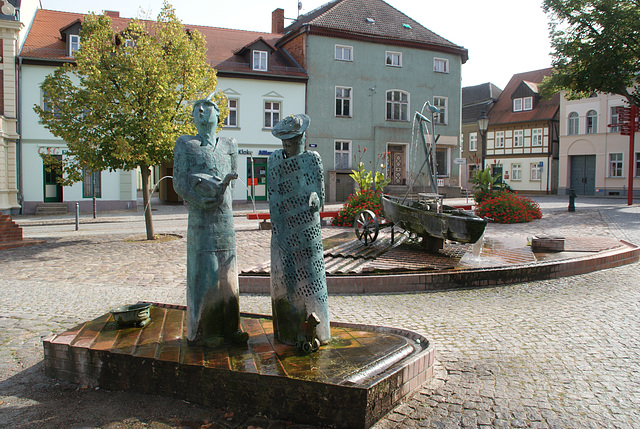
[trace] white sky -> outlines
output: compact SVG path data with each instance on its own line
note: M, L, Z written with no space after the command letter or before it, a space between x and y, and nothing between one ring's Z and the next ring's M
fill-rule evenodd
M469 59L462 67L462 86L468 86L490 82L503 89L513 74L550 67L551 63L547 18L541 8L542 0L450 0L443 1L423 0L384 0L389 4L401 11L432 31L469 51ZM285 17L294 19L297 15L297 0L171 0L182 23L265 32L271 32L271 12L278 7L285 8ZM48 9L82 13L93 12L101 13L104 9L119 11L122 18L149 17L155 19L162 6L162 0L40 0L43 8ZM308 12L326 3L329 0L302 0L302 13Z

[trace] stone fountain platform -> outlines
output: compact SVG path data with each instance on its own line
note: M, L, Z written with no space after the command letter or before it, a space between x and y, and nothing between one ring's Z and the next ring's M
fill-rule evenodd
M361 294L411 292L494 286L577 275L636 262L640 259L640 248L632 243L607 237L564 236L564 252L533 252L531 246L531 236L517 235L506 237L485 237L483 246L474 253L471 245L449 242L436 254L427 253L418 245L409 243L404 235L396 234L393 242L390 233L381 231L377 241L367 246L355 239L353 232L345 232L324 240L328 290L330 294ZM239 278L241 292L268 294L270 266L268 262L243 271Z
M309 424L349 428L367 428L391 410L403 399L433 377L434 349L427 339L411 331L366 325L331 323L331 342L312 355L298 355L292 347L274 342L272 322L270 316L242 314L241 325L250 336L247 345L210 348L188 345L186 339L185 310L183 306L152 304L150 321L145 328L119 328L110 312L44 341L45 375L86 386L171 396L202 405L262 414L273 418Z

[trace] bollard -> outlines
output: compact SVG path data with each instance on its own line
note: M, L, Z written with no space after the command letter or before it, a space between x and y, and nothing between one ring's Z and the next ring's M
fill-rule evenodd
M570 187L569 192L569 202L568 211L571 212L575 212L575 203L576 193L574 189Z
M76 210L75 221L75 230L78 231L79 229L79 203L76 203L75 205Z

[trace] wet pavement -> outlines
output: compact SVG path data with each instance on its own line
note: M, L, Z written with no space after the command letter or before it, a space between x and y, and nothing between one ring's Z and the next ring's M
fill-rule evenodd
M640 420L640 345L637 334L640 327L640 266L636 264L573 277L492 288L429 293L362 296L330 296L331 320L408 328L430 339L436 346L437 379L378 423L377 428L396 427L609 427L634 428ZM43 377L41 337L71 328L79 322L92 319L114 307L139 300L183 304L185 300L185 239L149 243L135 239L145 232L141 214L114 214L81 223L77 232L70 218L52 219L18 218L26 237L47 239L45 244L0 252L0 427L178 427L188 421L214 423L222 427L273 426L279 424L263 417L235 415L149 395L125 395L115 392L84 390ZM614 238L640 244L640 206L618 199L577 198L575 213L566 213L567 197L538 197L545 217L528 224L489 225L487 235L504 238L539 234L588 238L596 243ZM257 223L238 216L236 220L239 268L254 266L268 259L269 231L257 231ZM186 235L186 213L183 207L158 207L154 214L157 233ZM270 314L269 296L241 296L241 311ZM341 228L323 228L323 234L333 235L346 231Z

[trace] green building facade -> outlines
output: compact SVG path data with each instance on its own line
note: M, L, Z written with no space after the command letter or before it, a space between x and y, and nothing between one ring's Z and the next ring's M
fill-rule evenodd
M308 131L308 149L319 152L324 162L328 202L344 201L353 190L354 181L347 175L362 160L367 169L382 169L392 181L386 192L404 194L424 158L424 150L411 147L415 111L422 111L426 101L445 110L435 117L435 134L439 136L436 147L438 170L439 193L454 197L460 193L459 168L452 160L460 156L461 104L461 66L467 58L467 50L438 36L381 0L337 0L300 17L298 21L286 28L280 43L306 69L308 76L306 110L312 121ZM418 177L417 190L426 184L424 177Z

